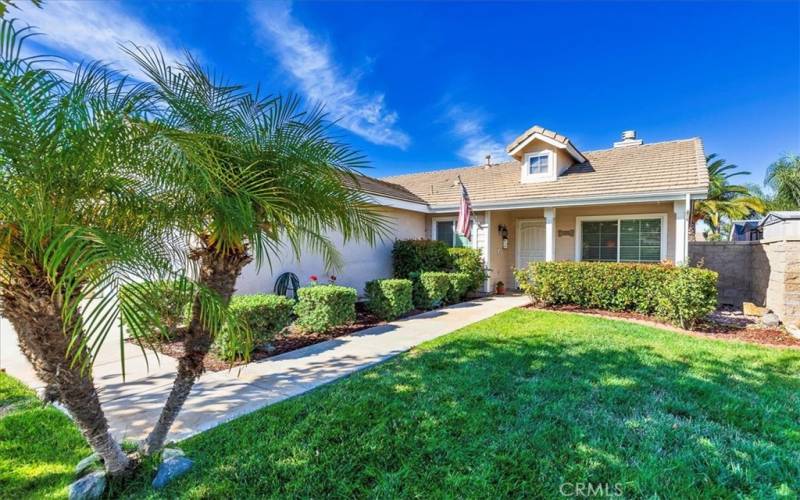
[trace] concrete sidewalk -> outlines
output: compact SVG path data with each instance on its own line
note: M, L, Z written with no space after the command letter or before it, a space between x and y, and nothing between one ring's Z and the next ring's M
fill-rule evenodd
M528 297L511 295L487 297L428 312L409 318L378 326L223 372L208 372L201 377L173 427L169 439L180 440L266 406L300 394L390 358L419 344L507 310L526 304ZM95 365L94 374L105 412L114 433L119 438L142 438L155 421L171 387L175 372L175 360L161 354L156 360L154 353L144 354L134 346L125 344L126 380L121 379L120 348L118 340L110 336ZM3 320L0 326L0 366L12 375L35 387L41 384L16 346L16 338L8 323Z

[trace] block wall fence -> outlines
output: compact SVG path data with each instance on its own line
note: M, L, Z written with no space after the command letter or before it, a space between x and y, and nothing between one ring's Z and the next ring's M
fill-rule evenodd
M729 304L739 306L744 301L749 301L768 308L780 316L783 322L789 324L800 325L800 239L784 239L780 240L745 242L689 242L689 257L692 265L702 265L719 273L718 291L720 304Z

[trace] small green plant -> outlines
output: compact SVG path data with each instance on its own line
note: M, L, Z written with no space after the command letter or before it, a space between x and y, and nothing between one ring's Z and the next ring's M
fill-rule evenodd
M392 253L394 276L398 278L409 278L411 274L432 271L449 271L452 266L452 260L448 251L448 247L441 241L422 239L415 239L411 240L399 240L395 242Z
M686 267L678 267L670 274L659 295L656 314L682 328L693 329L697 322L715 310L717 306L717 273L710 270Z
M179 280L168 280L136 283L124 285L119 289L120 302L126 306L122 308L121 322L136 338L148 342L170 341L174 338L179 326L185 322L187 317L186 313L192 301L192 288L186 279ZM138 308L142 310L153 310L153 315L138 323L132 325L126 313L126 307Z
M318 333L324 332L334 327L349 323L355 320L355 305L357 298L357 291L352 288L335 285L312 285L298 290L299 302L294 306L294 311L297 316L296 325L301 331Z
M233 296L228 307L234 319L249 331L249 338L240 339L230 334L231 329L224 329L214 338L214 349L221 358L229 361L249 354L251 347L263 345L273 340L277 334L291 323L294 304L293 300L284 296L268 294L254 294Z
M452 248L448 249L451 260L451 268L452 272L461 273L466 273L469 277L465 293L473 293L480 290L488 276L483 258L479 249L467 248Z
M286 296L290 289L291 290L292 298L297 300L297 291L300 287L299 279L297 275L291 272L283 272L276 280L272 291L277 295Z
M461 272L457 272L453 273L448 273L450 284L446 298L446 302L452 304L462 301L466 296L473 282L473 277L469 273Z
M441 306L447 296L451 286L450 273L440 272L424 272L419 274L418 279L415 280L413 293L414 305L419 308L424 309L432 309Z
M366 305L367 309L381 319L388 320L396 319L409 311L413 309L412 293L413 285L412 281L407 279L383 279L370 281L366 283L365 290L367 300Z

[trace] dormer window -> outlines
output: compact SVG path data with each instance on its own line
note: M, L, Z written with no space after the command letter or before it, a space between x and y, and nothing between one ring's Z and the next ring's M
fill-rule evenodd
M528 175L547 174L549 170L550 153L536 153L528 156Z
M557 176L556 172L555 157L555 153L550 150L543 150L525 154L522 163L522 182L534 182L555 180Z

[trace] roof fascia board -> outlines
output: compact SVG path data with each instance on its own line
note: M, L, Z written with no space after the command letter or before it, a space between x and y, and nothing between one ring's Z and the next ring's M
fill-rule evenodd
M386 196L377 195L369 193L365 193L368 197L367 201L376 205L424 213L431 213L429 205L421 203L417 203L404 200L401 200Z
M537 139L560 149L565 149L577 160L581 162L585 162L588 160L575 148L570 144L565 144L555 140L537 132L532 134L509 152L509 155L513 156L517 154L532 141Z
M493 202L473 203L473 210L503 210L529 208L563 207L574 206L631 203L639 203L684 200L687 193L685 190L678 192L652 193L642 194L631 194L571 199L514 200L506 202ZM432 213L443 213L458 210L459 205L437 205L429 207ZM705 191L689 191L692 200L704 199L708 196Z

